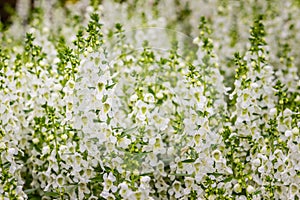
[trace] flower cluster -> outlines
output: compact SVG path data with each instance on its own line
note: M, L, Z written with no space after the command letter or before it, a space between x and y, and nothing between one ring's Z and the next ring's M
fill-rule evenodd
M0 199L300 199L300 114L299 45L294 41L300 41L298 4L295 0L270 2L243 1L178 1L174 0L158 1L135 1L84 0L66 1L62 6L60 0L35 1L35 8L26 16L20 13L10 27L1 28L0 53Z

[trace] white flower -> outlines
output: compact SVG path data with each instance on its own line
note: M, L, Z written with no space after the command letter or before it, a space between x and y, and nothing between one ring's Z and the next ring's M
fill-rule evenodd
M199 37L195 37L193 40L194 45L195 44L199 44L200 42L200 38Z
M259 158L257 158L252 161L253 165L257 167L260 166L260 162L261 163Z
M154 154L158 154L160 153L162 154L166 152L166 149L164 148L164 144L160 136L156 136L158 137L152 138L149 140L149 146L150 144L153 148L153 152Z
M7 150L7 154L6 159L10 162L12 162L14 155L15 155L19 152L14 148L10 148Z
M277 112L277 109L276 108L272 108L271 110L270 108L270 116L274 117Z
M291 137L292 135L292 131L290 130L286 130L285 133L286 138L287 137Z
M237 193L241 193L242 189L241 185L238 183L236 185L235 183L233 190Z
M111 135L109 138L110 142L114 144L117 142L117 138L115 136Z
M167 174L164 169L165 165L163 161L160 160L157 165L157 169L158 171L161 175L162 176L166 176Z
M185 182L185 186L187 189L191 189L194 184L194 180L195 182L194 178L190 177L185 177L184 182Z
M40 140L38 138L34 138L33 137L32 142L35 144L39 143Z
M141 178L141 182L145 184L148 184L150 182L151 178L148 176L142 176Z
M65 182L65 177L63 175L59 174L56 178L56 180L57 184L61 187L64 186Z
M246 193L253 194L251 193L255 192L255 188L253 186L249 185L248 184L246 191L248 192Z
M220 151L218 150L214 150L212 153L213 157L215 160L216 161L220 161L220 160L222 157L222 155Z
M131 142L131 140L125 137L121 138L118 140L118 146L122 148L127 148L128 146Z
M9 168L9 173L14 174L17 168L15 164L12 163L10 167Z
M105 173L103 176L104 181L103 185L105 190L107 191L111 189L112 191L116 191L117 189L117 187L112 184L116 181L116 177L110 172L109 174Z
M7 152L8 152L8 154L12 156L17 154L17 150L14 148L9 148Z
M150 108L149 105L140 100L138 100L136 104L137 108L139 109L137 114L136 117L138 119L142 121L146 120L149 108Z
M164 96L162 91L158 91L160 92L156 93L156 98L158 99L162 99Z
M132 94L134 95L130 96L130 101L133 102L137 101L138 97L136 94Z
M144 100L144 101L150 103L154 103L155 101L155 99L153 95L154 94L148 93L146 95L145 93Z
M175 194L175 198L180 198L183 194L181 192L182 186L181 188L181 183L179 181L175 181L172 185L172 189L174 190Z
M123 182L121 183L120 183L118 187L120 188L120 192L119 192L122 197L126 199L130 197L133 192L129 188L127 184L128 183Z
M64 134L60 137L64 140L66 140L68 138L67 134Z
M290 191L290 195L293 196L296 194L299 194L299 186L297 184L294 183L290 184L290 188L289 186Z
M295 127L292 129L292 133L295 135L299 134L299 128Z

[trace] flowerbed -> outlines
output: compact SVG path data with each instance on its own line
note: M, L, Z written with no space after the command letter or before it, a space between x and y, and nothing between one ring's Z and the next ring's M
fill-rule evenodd
M0 199L300 199L300 137L299 132L300 120L299 43L300 39L299 2L290 0L286 2L228 1L146 1L136 1L76 1L62 6L56 1L37 2L26 23L17 17L9 28L1 31L0 66Z

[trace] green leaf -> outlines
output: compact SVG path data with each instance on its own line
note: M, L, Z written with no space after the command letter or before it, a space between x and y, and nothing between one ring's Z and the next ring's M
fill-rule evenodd
M261 190L258 190L253 193L255 195L262 193L261 192Z
M133 127L131 128L126 129L122 132L127 133L133 131L137 129L137 127Z
M103 104L105 101L106 103L107 98L108 100L108 95L104 95L102 99Z
M33 189L27 189L23 191L28 195L33 193L38 189L35 188L31 188Z
M29 114L28 113L33 111L35 109L32 108L30 109L25 109L23 110L25 114Z
M45 196L54 197L59 197L59 194L56 192L45 192Z
M187 159L180 162L184 163L191 163L195 162L195 159Z
M222 181L225 183L230 182L233 178L234 177L229 177L227 178L226 178Z
M108 85L106 86L106 90L113 88L116 84L117 83L112 83L114 84Z
M152 176L153 174L153 172L150 172L146 173L140 174L140 176Z
M182 177L189 177L193 175L191 174L169 174L172 175Z

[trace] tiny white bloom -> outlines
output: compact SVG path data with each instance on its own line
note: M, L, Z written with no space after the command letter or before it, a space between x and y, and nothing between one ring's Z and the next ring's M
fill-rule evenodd
M39 139L37 138L35 138L32 140L34 144L37 144L39 141Z
M234 188L233 188L236 193L240 193L242 190L242 188L240 184L238 183L234 185Z
M276 108L272 108L271 110L270 108L270 115L273 116L277 113L277 109Z
M137 101L138 97L136 94L134 94L130 97L130 101L133 102Z
M145 93L144 100L144 101L150 103L154 103L155 101L153 94L149 93L147 93L146 95Z
M17 152L15 148L9 148L8 150L8 154L10 155L14 155L18 153Z
M2 150L6 148L6 146L4 142L0 142L0 150Z
M246 192L250 194L254 192L255 192L255 188L253 186L249 185L248 185L246 191L248 191Z
M160 91L157 93L156 94L157 99L162 99L164 96L162 92Z
M286 130L285 132L285 136L288 137L290 137L292 135L292 131L290 130Z

